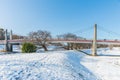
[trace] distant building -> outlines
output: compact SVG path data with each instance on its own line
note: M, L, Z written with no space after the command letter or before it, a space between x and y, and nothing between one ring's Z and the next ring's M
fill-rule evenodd
M4 38L4 29L2 28L0 28L0 40L4 40L5 36Z

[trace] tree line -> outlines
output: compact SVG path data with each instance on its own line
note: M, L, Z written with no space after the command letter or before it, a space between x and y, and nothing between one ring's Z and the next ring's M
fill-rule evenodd
M48 51L47 47L48 43L49 45L48 40L52 39L52 36L50 32L45 30L39 30L35 31L29 32L28 36L22 36L14 34L13 37L13 39L27 39L25 38L32 40L32 42L44 48L45 51ZM73 39L71 40L75 39L73 40L80 39L85 39L81 37L80 37L75 34L71 33L67 33L65 34L61 34L56 36L58 40L59 39L66 39L68 40Z

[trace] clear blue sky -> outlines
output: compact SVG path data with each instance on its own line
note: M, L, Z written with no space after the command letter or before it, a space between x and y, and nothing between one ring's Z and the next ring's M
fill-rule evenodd
M27 35L29 32L39 30L39 29L43 30L47 30L51 32L53 36L60 34L70 32L74 32L79 31L85 28L88 28L92 26L96 23L100 26L101 26L109 30L113 30L113 32L120 33L120 0L0 0L0 27L7 29L12 29L14 33L22 35ZM90 37L89 33L88 36ZM105 36L103 35L102 35L100 36Z

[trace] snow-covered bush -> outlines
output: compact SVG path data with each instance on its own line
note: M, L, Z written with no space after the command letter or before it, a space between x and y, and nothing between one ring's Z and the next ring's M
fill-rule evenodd
M36 46L34 44L30 43L24 43L22 46L22 52L25 53L29 53L37 51L36 50Z

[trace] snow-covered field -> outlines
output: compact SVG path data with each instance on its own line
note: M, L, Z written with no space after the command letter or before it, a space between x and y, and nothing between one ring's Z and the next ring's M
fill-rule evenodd
M120 52L119 48L114 48L113 50L105 49L100 49L99 48L98 53L100 56L95 57L86 55L80 52L76 51L56 51L52 51L43 53L39 52L41 53L19 54L12 54L0 55L0 80L120 80ZM90 52L89 50L88 52Z
M100 50L102 51L97 53L100 53L99 56L95 57L90 56L86 56L82 59L81 64L83 65L97 76L102 80L120 80L120 49L119 51L117 50L105 50L107 51L102 50L104 51ZM102 52L104 53L101 53Z
M94 80L98 78L95 75L82 65L80 63L81 60L84 55L85 54L78 55L80 54L79 52L71 51L59 51L57 52L40 53L24 54L17 54L1 55L0 58L0 79L3 80L91 80L89 79Z

